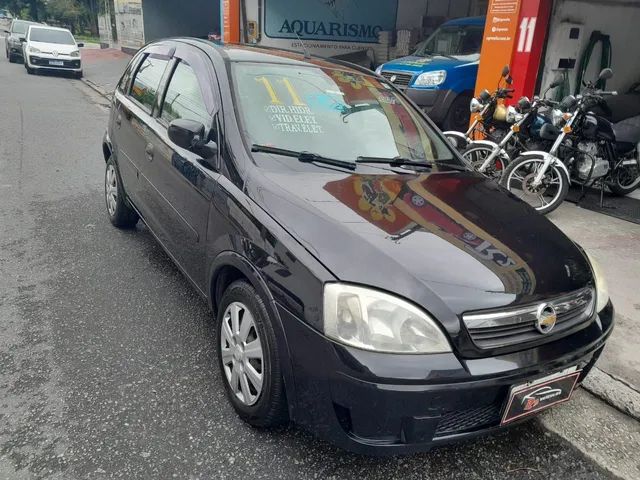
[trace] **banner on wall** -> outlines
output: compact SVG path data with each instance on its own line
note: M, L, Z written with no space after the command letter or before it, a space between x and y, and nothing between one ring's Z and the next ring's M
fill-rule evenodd
M395 29L397 16L398 0L265 0L265 25L264 32L268 37L277 38L295 39L299 37L304 39L347 42L377 43L377 33Z
M221 4L222 10L221 20L222 24L222 38L225 43L236 43L240 42L240 17L239 0L223 0Z

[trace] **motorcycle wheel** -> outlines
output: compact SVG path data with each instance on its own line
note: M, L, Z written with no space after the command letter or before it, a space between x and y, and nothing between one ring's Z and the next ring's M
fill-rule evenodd
M611 181L608 186L612 193L617 196L624 196L630 194L640 186L640 170L638 165L629 165L627 166L623 166L619 168L613 173Z
M563 202L567 195L569 187L569 179L564 170L556 165L548 168L541 185L535 188L531 185L537 174L544 164L544 158L521 157L510 163L505 172L501 184L516 196L530 205L541 214L546 214L552 212Z
M462 153L463 157L470 163L477 172L486 159L493 153L493 148L486 146L478 145L476 146L471 146ZM490 165L488 165L485 171L481 173L485 176L498 182L501 180L507 167L508 163L502 158L497 156Z

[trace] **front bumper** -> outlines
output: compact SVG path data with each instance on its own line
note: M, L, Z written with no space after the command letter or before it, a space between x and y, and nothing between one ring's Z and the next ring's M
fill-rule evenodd
M27 56L27 63L30 68L41 68L45 69L71 71L77 72L81 71L81 62L80 58L66 58L46 57L33 54ZM54 62L62 62L62 65L51 65L52 60Z
M510 387L576 366L583 370L578 382L583 380L598 358L613 327L614 310L610 303L596 319L583 329L567 337L527 350L501 356L475 359L460 359L454 354L420 355L393 355L363 351L334 343L305 324L283 308L279 308L293 368L294 392L287 390L292 418L295 422L319 436L345 449L359 453L375 455L392 455L425 451L435 446L489 433L501 429L500 423Z
M436 123L441 123L445 118L453 102L458 94L452 90L430 90L413 88L409 87L403 92L415 103Z
M12 42L8 44L8 49L9 53L15 56L16 55L22 57L23 55L22 44L16 44Z

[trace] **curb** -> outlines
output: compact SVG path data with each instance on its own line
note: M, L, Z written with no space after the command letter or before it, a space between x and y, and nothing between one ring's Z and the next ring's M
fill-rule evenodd
M110 102L112 98L113 92L110 92L106 90L99 85L85 78L82 78L81 81L100 95L106 99Z
M626 382L596 367L594 367L582 383L582 387L614 408L640 422L640 392Z

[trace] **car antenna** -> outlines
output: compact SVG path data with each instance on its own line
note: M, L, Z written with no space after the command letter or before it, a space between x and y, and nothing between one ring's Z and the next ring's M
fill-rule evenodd
M305 44L302 40L298 33L294 31L295 34L300 43L302 44L304 52L304 58L306 59L310 59L311 57L307 48Z

